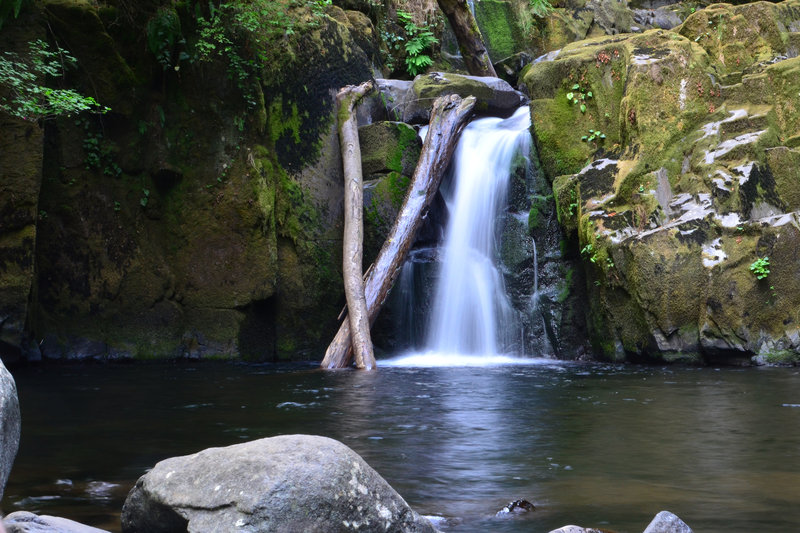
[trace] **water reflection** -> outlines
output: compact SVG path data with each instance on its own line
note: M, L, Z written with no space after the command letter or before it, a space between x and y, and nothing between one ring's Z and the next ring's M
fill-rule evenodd
M139 475L162 458L279 434L312 433L339 439L360 453L417 511L447 519L440 527L447 531L546 531L571 522L621 531L641 531L654 514L666 507L681 516L697 531L790 531L800 522L800 420L798 372L792 369L689 369L560 364L550 361L539 364L448 368L386 367L376 372L318 372L310 366L194 365L108 366L26 369L15 372L24 416L21 449L2 503L4 512L22 509L64 516L118 532L118 513L126 494ZM494 512L518 497L535 503L536 512L498 519Z

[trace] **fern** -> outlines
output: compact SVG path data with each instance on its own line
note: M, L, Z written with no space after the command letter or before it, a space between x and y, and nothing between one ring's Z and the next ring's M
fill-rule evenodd
M432 64L432 60L429 55L423 53L438 41L431 30L426 27L419 27L413 22L411 13L403 11L397 11L398 20L403 24L407 37L404 46L406 53L405 63L407 72L412 76L416 75L423 72Z

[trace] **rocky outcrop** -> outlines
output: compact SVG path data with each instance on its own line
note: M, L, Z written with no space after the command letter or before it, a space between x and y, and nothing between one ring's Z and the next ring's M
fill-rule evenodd
M21 423L18 397L15 381L4 365L0 361L0 499L1 499L13 465L19 445Z
M800 305L800 276L793 251L800 243L797 154L800 114L791 103L800 89L798 49L800 4L794 0L777 4L717 5L691 15L676 31L651 30L642 34L591 39L566 46L555 60L532 65L523 79L530 91L534 133L544 170L553 181L559 219L575 240L575 249L583 255L591 304L589 319L594 347L608 358L647 357L696 361L722 358L728 361L794 361L800 353L800 325L796 316ZM767 261L769 274L757 267Z
M82 524L68 519L46 515L38 515L25 511L17 511L6 516L2 522L6 529L6 533L108 533L107 531Z
M435 532L433 526L408 507L405 501L368 465L356 453L337 441L323 437L303 435L287 435L221 448L208 449L190 456L171 458L159 463L138 481L126 500L122 514L122 532L149 532L245 530L253 532L292 531L324 532L371 531Z

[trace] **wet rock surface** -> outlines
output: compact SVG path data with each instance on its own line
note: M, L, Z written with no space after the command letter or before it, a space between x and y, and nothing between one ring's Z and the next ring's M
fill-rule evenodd
M11 471L19 445L21 422L18 396L15 382L12 376L0 360L0 497L1 499Z

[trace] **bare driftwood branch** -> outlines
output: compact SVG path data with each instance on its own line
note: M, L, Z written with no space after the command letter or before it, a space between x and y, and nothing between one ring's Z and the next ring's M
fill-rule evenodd
M394 282L421 225L428 208L438 188L456 145L459 135L471 116L475 101L474 96L463 99L456 95L445 95L434 101L428 133L424 142L419 161L406 194L399 214L367 278L365 285L365 294L370 324L374 321ZM325 369L344 368L351 364L352 352L349 321L344 321L327 350L321 365Z
M363 241L363 182L361 158L355 107L360 99L374 87L371 81L356 86L348 86L340 90L337 95L338 111L338 128L344 173L344 224L343 247L343 274L348 313L348 321L356 365L360 369L372 370L376 367L370 335L370 323L367 310L362 273Z

